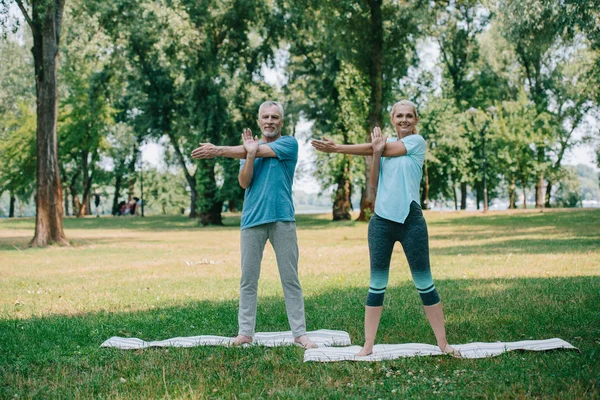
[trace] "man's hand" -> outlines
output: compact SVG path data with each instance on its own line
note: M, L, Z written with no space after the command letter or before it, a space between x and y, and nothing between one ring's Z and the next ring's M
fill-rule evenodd
M218 156L218 147L211 143L200 143L200 147L193 150L191 154L192 158L197 159L210 159L214 158Z
M252 133L250 129L244 129L242 136L243 145L248 155L255 157L259 147L259 143L258 138L256 135L253 139Z
M337 144L332 140L325 138L321 139L323 140L316 140L316 139L311 141L311 144L316 150L327 153L333 153L337 152Z
M381 128L377 127L375 127L372 132L371 135L371 142L374 154L382 154L385 148L386 144L386 137L382 135L382 133Z

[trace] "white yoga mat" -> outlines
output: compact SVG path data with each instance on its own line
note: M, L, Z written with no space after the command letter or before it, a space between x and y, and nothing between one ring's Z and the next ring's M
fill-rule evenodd
M112 337L101 344L101 347L112 347L126 350L137 349L144 349L150 347L187 347L228 345L232 342L233 338L220 336L204 335L203 336L181 337L177 337L159 341L153 341L147 342L140 339L134 338ZM320 347L329 346L347 346L351 344L350 338L348 333L343 331L321 329L316 331L307 332L308 337L316 344ZM259 345L271 347L287 345L294 345L294 338L291 331L285 332L260 332L255 334L253 343L250 345Z
M361 350L361 346L320 348L306 350L304 354L304 362L314 361L319 362L352 361L378 361L395 359L405 357L440 355L444 354L437 346L417 343L408 343L406 344L383 344L375 345L371 355L363 357L358 357L354 354ZM488 343L480 342L456 345L451 345L462 353L462 358L480 358L491 357L514 350L542 351L556 349L578 349L565 341L558 338L543 340L530 340L514 342L496 342Z

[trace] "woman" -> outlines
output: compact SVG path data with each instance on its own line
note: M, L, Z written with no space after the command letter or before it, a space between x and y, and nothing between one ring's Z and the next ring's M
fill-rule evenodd
M409 264L414 283L423 303L426 315L433 330L439 347L442 352L459 357L461 353L448 344L446 337L443 312L440 298L435 288L430 270L427 227L419 203L419 192L426 147L424 138L417 134L416 126L419 120L415 104L406 99L395 103L389 116L398 137L387 139L383 136L380 128L376 127L371 134L372 142L358 145L339 145L328 139L313 140L312 144L317 150L330 153L334 152L355 155L374 156L370 172L370 181L372 186L377 189L375 212L369 223L368 238L371 269L370 286L367 297L365 311L365 344L357 356L366 356L372 353L376 335L383 307L383 299L388 281L390 261L395 242L399 241L402 245Z

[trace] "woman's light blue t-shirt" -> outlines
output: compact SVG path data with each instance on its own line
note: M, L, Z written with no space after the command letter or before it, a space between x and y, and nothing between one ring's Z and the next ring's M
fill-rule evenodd
M407 155L395 157L382 157L381 162L378 187L375 208L375 213L380 217L400 223L404 223L410 211L410 205L414 200L420 205L420 186L423 164L425 159L426 143L422 136L415 133L401 139L407 150ZM398 137L388 138L387 142L396 142Z
M252 180L245 193L241 222L241 230L264 224L280 221L295 222L295 215L292 194L292 188L295 169L298 157L298 142L293 136L282 136L273 142L269 143L260 142L269 146L275 152L276 157L255 158ZM240 160L240 167L244 166L245 160Z

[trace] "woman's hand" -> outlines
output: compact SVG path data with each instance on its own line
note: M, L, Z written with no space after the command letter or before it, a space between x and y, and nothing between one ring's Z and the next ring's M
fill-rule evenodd
M381 129L379 127L375 127L372 132L371 135L371 142L374 154L378 154L381 155L385 149L387 137L383 136L382 133Z
M197 159L211 159L218 156L218 147L211 143L200 143L198 148L194 149L191 154L192 158Z
M332 140L325 138L321 139L323 140L316 140L316 139L311 141L311 145L318 151L324 152L327 153L333 153L337 152L337 144Z

